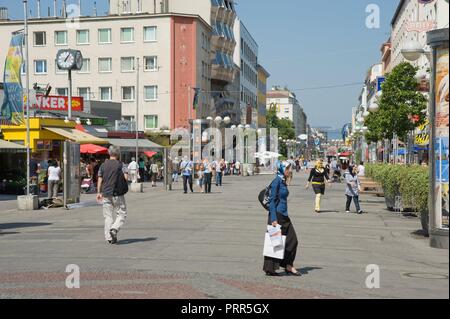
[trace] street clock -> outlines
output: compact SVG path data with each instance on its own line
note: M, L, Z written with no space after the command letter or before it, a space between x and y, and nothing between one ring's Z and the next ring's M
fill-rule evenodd
M81 69L83 65L83 58L81 52L78 50L64 49L58 51L56 59L57 61L58 68L61 70L81 70Z

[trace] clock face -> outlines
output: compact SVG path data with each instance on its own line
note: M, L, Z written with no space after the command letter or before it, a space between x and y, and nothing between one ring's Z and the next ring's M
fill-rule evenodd
M70 51L63 51L59 53L57 59L58 67L63 70L67 70L72 69L75 63L75 58L74 54Z

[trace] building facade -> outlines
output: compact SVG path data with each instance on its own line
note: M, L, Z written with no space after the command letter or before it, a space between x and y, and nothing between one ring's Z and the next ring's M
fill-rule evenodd
M295 94L287 89L282 89L275 87L271 89L273 90L267 92L267 101L266 108L269 109L276 106L277 113L277 117L281 119L287 119L291 120L294 124L296 132L297 137L303 134L307 134L307 117L297 98Z
M266 119L267 111L267 82L270 75L266 69L262 65L258 64L257 68L258 72L258 128L267 128L267 117Z
M233 58L236 42L233 30L236 13L233 1L217 0L199 0L194 3L182 0L149 1L131 0L110 0L108 16L79 17L76 27L67 25L64 15L29 19L30 69L30 83L49 84L54 88L52 94L68 95L68 74L57 68L55 59L58 49L79 49L84 57L83 70L72 73L73 81L73 95L87 99L122 103L122 115L125 120L135 120L137 98L139 102L139 129L148 131L189 126L189 120L211 116L229 116L238 124L239 105L235 104L227 87L234 82L236 71ZM23 28L23 21L0 20L0 34L2 39L10 39L11 33ZM198 107L193 109L194 92L199 92ZM136 86L138 57L140 61L139 89ZM0 52L0 61L4 61L7 51L6 45ZM3 75L3 62L0 71Z
M238 40L236 46L234 53L234 60L240 69L240 100L241 124L248 124L255 128L259 127L258 126L258 47L259 46L243 23L237 17L234 27L234 32Z
M387 65L386 70L389 73L394 67L403 62L406 61L400 52L408 41L418 41L424 49L428 49L426 42L426 31L416 31L425 28L430 30L448 27L449 19L449 3L445 0L437 0L422 3L416 0L401 0L391 22L391 33L392 55L391 62ZM429 67L429 62L426 56L422 56L419 60L412 64L421 68L425 72Z

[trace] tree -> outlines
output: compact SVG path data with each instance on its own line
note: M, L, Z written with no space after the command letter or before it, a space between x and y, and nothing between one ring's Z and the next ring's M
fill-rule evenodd
M287 119L279 119L277 115L277 111L275 107L271 107L267 112L266 119L267 117L267 136L270 136L270 128L278 128L278 136L284 139L296 139L295 126L291 120ZM279 143L280 153L287 156L287 149L285 143Z
M415 76L419 69L406 62L404 62L395 67L387 77L383 85L383 93L379 102L379 111L375 113L371 113L366 120L365 124L369 130L365 138L370 142L376 142L385 139L392 140L395 133L401 140L405 141L408 133L425 122L426 118L427 99L421 92L417 91L418 85Z

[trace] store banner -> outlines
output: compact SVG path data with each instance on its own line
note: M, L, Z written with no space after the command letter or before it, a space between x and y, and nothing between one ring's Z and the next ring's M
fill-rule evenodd
M0 124L7 125L20 125L24 123L23 106L24 97L23 96L23 89L21 81L21 69L23 61L22 47L24 36L23 32L17 34L13 34L8 52L6 58L4 72L4 101L1 107L0 114Z
M30 108L35 109L54 111L68 111L68 104L69 104L67 96L46 96L38 95L30 100L31 103ZM72 111L83 112L84 106L84 101L82 97L72 97Z

